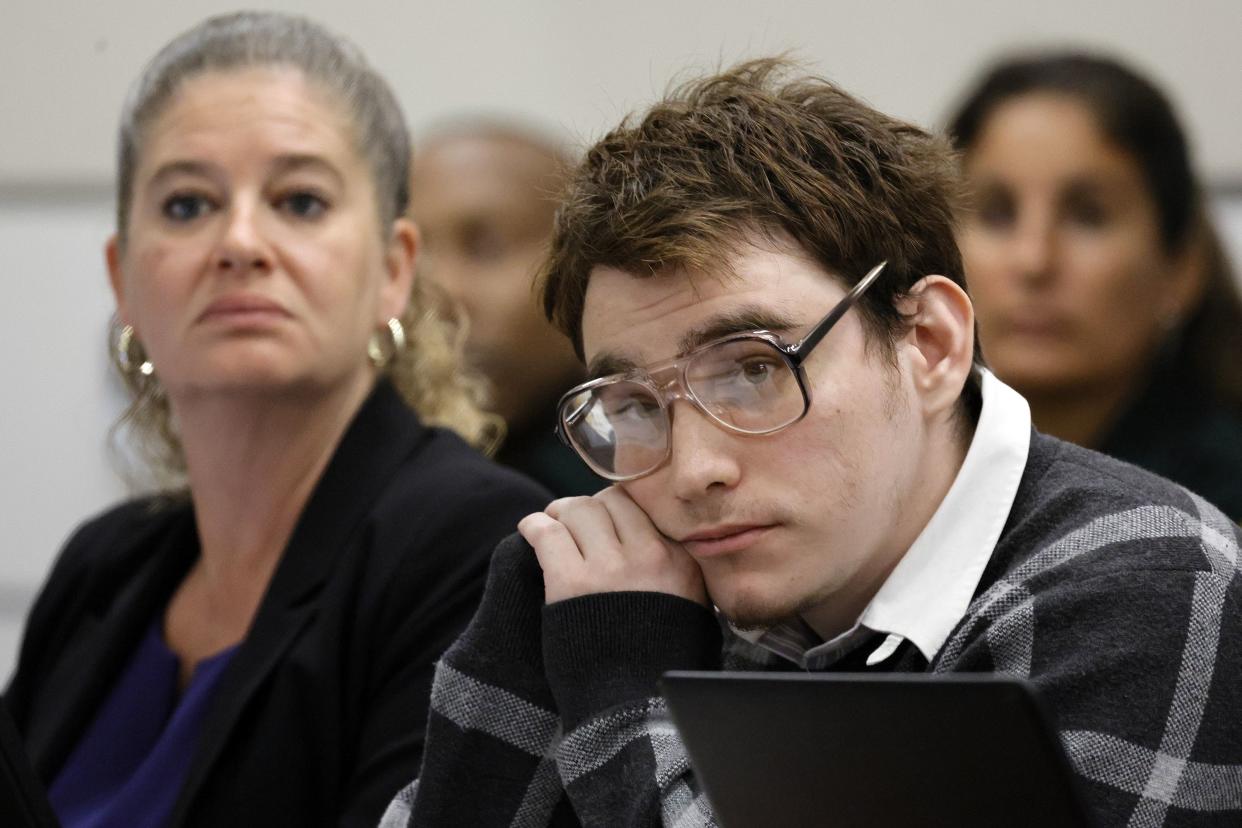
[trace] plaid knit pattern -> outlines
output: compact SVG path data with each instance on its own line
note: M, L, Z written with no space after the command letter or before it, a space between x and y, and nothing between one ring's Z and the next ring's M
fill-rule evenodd
M1040 689L1099 824L1106 826L1221 826L1242 824L1242 581L1239 577L1239 529L1206 501L1153 475L1035 433L1027 466L1011 515L969 609L929 665L908 643L876 665L864 663L874 646L859 647L826 670L993 672L1027 677ZM472 625L441 661L436 675L422 777L394 800L382 826L716 825L655 686L661 672L670 669L790 670L793 664L732 634L709 611L688 601L652 593L611 593L542 606L542 578L532 551L515 536L498 547L484 601Z

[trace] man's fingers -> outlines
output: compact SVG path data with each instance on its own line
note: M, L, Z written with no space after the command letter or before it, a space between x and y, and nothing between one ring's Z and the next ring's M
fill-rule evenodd
M627 547L651 543L665 543L666 539L654 525L650 518L630 497L624 490L614 484L594 496L606 509L611 517L614 529L620 542Z
M518 523L518 531L522 536L534 549L541 568L545 574L545 582L550 571L560 573L582 564L582 556L570 532L562 523L543 512L529 514Z
M603 504L593 497L573 497L560 499L549 504L545 512L567 528L573 538L582 557L588 560L602 560L619 556L621 543L612 516Z
M707 600L701 572L696 562L680 546L661 535L645 513L623 490L615 489L590 498L568 498L555 501L543 512L529 515L519 523L519 532L534 548L544 575L545 599L550 603L587 594L622 591L652 591L681 596L705 604Z
M639 562L645 572L656 576L641 585L645 588L679 595L706 605L708 600L701 570L698 564L682 545L660 532L648 514L620 487L614 485L594 496L608 509L630 562Z

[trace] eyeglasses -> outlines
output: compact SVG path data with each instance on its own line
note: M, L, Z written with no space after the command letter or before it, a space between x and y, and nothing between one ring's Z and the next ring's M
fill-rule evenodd
M804 418L811 401L803 364L812 350L875 281L887 263L882 261L851 289L796 345L786 345L776 334L766 331L733 334L705 344L685 355L648 366L645 370L616 374L589 381L570 390L559 400L557 434L599 475L614 482L632 480L653 472L667 460L671 450L671 405L675 399L685 399L726 431L749 435L771 434Z

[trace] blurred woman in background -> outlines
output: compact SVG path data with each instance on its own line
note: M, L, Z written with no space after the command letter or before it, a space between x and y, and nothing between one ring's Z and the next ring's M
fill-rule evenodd
M1048 433L1108 453L1180 482L1237 518L1242 516L1242 304L1224 253L1204 213L1203 196L1191 166L1185 135L1163 93L1134 71L1110 59L1071 53L1012 59L993 67L967 96L948 128L960 151L974 203L960 237L984 353L993 371L1029 399L1035 426Z
M134 398L127 420L148 442L156 469L180 491L127 503L81 526L64 549L30 616L16 674L5 697L64 826L374 825L393 793L417 773L433 663L474 613L492 546L547 498L536 486L484 459L474 448L494 440L493 422L478 409L448 334L412 287L418 232L406 218L409 142L396 98L354 47L307 20L276 14L244 13L208 20L166 45L131 89L121 119L116 234L106 248L118 319L115 356Z

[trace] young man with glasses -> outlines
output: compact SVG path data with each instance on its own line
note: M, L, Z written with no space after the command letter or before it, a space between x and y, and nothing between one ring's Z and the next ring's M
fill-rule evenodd
M583 356L592 379L564 394L559 431L589 466L616 483L595 497L562 499L520 523L521 536L499 546L480 612L438 667L422 778L393 804L390 824L465 824L702 825L712 821L675 734L664 721L656 681L669 669L1000 672L1025 676L1042 690L1097 816L1107 824L1183 824L1242 817L1242 739L1235 717L1242 695L1237 527L1203 499L1150 474L1033 432L1026 402L982 368L953 228L957 205L955 159L939 140L863 105L823 80L794 78L780 61L757 61L681 88L636 122L626 122L591 148L566 193L546 271L545 308Z

